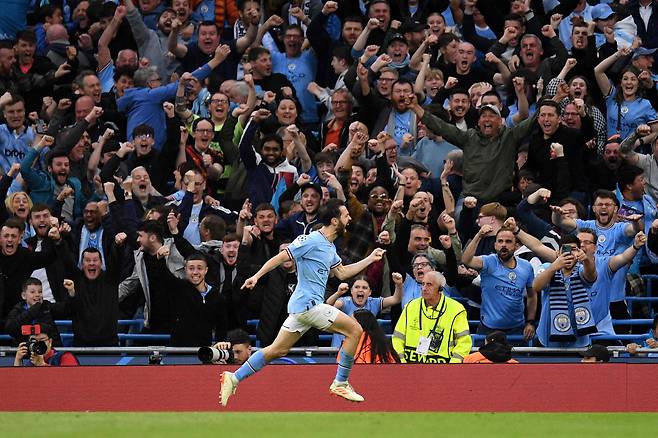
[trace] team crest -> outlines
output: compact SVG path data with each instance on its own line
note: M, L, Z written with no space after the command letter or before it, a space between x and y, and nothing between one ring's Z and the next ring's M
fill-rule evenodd
M508 275L509 280L511 281L515 281L517 277L516 273L514 272L509 272Z
M591 319L591 315L589 311L585 308L583 307L578 307L574 309L575 314L575 318L578 325L584 325L588 323Z
M559 313L554 319L553 324L556 330L560 332L565 332L570 330L571 328L571 323L570 319L568 315L564 313Z
M606 239L605 235L601 234L598 237L598 242L602 244L603 243L607 240Z

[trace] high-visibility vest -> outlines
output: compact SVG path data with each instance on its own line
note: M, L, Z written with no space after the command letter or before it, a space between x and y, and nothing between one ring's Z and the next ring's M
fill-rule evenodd
M465 308L462 304L442 294L441 298L436 308L427 307L422 297L410 301L405 307L393 333L393 345L403 362L414 363L461 363L464 357L469 354L472 345ZM417 351L421 335L433 341L426 355L421 355Z

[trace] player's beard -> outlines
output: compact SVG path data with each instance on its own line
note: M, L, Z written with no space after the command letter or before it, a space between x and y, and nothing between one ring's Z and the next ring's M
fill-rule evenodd
M339 222L336 232L337 236L340 237L344 236L346 230L346 226L341 222Z

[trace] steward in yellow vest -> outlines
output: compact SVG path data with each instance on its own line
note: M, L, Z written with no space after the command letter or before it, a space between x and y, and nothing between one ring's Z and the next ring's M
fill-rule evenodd
M438 272L430 272L425 274L422 285L422 296L409 302L404 308L395 328L392 339L393 347L399 355L402 363L461 363L470 352L472 345L465 308L458 302L441 293L446 281L442 274Z

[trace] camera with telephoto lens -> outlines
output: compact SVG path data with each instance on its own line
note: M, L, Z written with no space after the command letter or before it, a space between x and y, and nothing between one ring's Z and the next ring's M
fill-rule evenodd
M200 361L205 364L215 363L222 362L229 363L233 362L234 358L233 351L231 350L224 350L213 347L208 347L204 346L199 349L197 354Z

